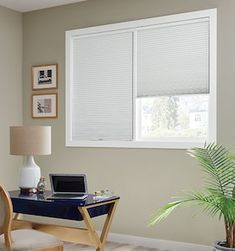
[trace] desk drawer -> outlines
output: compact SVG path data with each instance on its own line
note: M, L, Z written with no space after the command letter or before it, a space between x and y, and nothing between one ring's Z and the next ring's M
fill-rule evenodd
M44 200L42 201L37 201L37 203L34 202L36 201L30 200L25 200L14 198L12 198L13 206L13 210L15 213L19 213L31 215L43 216L64 219L82 221L83 219L78 209L79 204L74 201L70 202L66 201L66 203L63 201L52 201L54 202ZM111 205L110 204L107 204L103 205L97 206L93 208L89 208L88 210L91 217L95 217L107 214Z

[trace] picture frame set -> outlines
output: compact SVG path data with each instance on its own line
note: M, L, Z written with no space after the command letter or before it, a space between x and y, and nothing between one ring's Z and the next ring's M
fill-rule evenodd
M57 118L58 98L57 92L45 92L45 90L51 90L55 89L55 91L58 87L58 64L51 64L49 65L40 65L32 66L32 89L34 93L32 95L31 105L32 109L32 118ZM40 91L40 93L35 93L36 91Z

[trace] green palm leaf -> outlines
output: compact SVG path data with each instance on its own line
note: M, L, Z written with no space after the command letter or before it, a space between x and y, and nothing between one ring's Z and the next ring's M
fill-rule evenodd
M232 196L233 190L235 183L235 167L233 159L229 158L229 154L228 150L224 147L220 145L210 144L204 148L196 148L189 151L190 155L197 159L202 167L204 172L205 172L209 175L207 178L207 183L208 187L215 190L220 191L227 196Z
M163 206L157 210L150 222L149 225L150 226L160 222L161 221L167 218L170 213L177 207L185 201L182 200L177 201L171 202Z
M149 225L153 225L157 223L158 223L168 217L171 212L177 207L181 205L185 205L188 204L193 205L197 205L202 207L204 212L206 212L213 217L217 215L220 219L223 215L226 221L226 222L233 223L235 220L235 200L232 198L228 198L223 195L223 194L215 192L208 191L207 193L199 192L194 192L187 194L179 200L172 202L169 203L163 206L156 211L154 215L150 221Z

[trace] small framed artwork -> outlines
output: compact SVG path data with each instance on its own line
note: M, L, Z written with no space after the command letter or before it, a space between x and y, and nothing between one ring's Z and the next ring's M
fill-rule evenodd
M54 64L50 65L43 65L33 66L32 69L32 88L33 90L50 89L56 89L57 87L57 75L58 69L57 71L58 65L59 64Z
M32 118L56 118L57 116L57 95L56 93L54 94L33 94L32 97Z

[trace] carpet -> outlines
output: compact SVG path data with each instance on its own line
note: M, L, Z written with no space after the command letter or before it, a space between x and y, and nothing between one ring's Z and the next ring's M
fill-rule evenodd
M117 243L111 242L106 242L105 249L105 251L169 251L167 250L162 250L155 248L149 248L141 246L137 246L126 244ZM97 250L93 247L88 246L84 245L77 244L71 243L65 243L64 246L64 251L93 251Z

